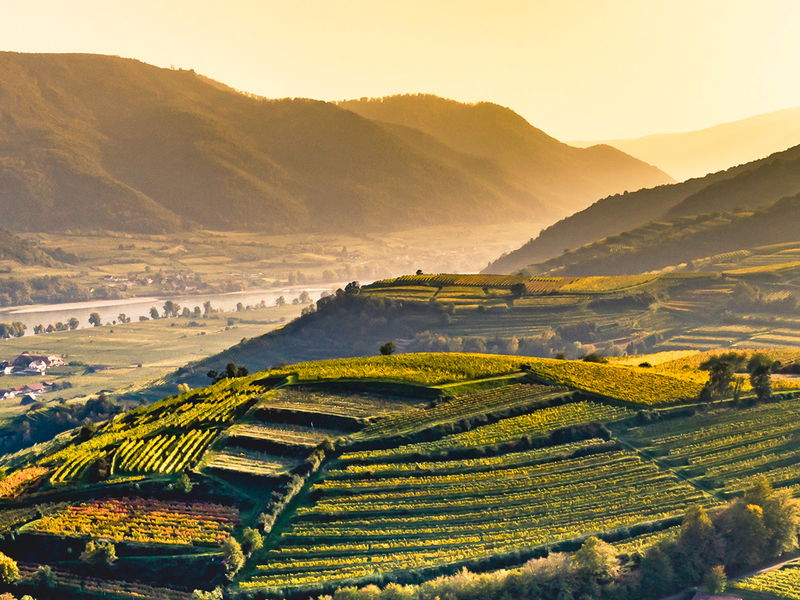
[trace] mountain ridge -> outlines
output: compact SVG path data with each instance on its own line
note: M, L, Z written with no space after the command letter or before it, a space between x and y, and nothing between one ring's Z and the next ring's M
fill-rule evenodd
M598 161L596 151L568 150L582 158L555 179L544 180L532 190L506 166L507 158L469 154L435 136L423 139L329 102L307 99L267 99L245 94L190 71L163 69L132 59L88 54L28 54L0 52L0 207L7 216L6 226L26 231L86 228L151 232L166 232L195 227L211 229L251 229L289 232L392 229L408 222L418 225L510 219L509 214L540 221L558 218L613 188L658 184L669 179L662 172L623 154ZM600 163L579 194L553 192L577 170L588 171L594 162ZM531 137L545 136L517 115L515 122ZM559 148L563 144L548 137L544 145Z
M634 138L607 140L603 142L648 162L658 165L668 173L680 180L702 176L725 168L731 165L744 163L783 150L800 143L800 107L783 109L685 132L655 134ZM583 147L599 142L575 141L571 144Z

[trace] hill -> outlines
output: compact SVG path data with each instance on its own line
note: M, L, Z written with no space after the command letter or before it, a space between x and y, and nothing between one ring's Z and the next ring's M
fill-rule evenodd
M0 261L10 261L17 264L24 265L31 265L54 266L58 265L58 261L49 254L43 250L34 242L23 239L0 227Z
M0 548L20 564L14 591L54 590L65 599L91 597L189 600L191 591L221 586L235 599L306 598L349 585L387 584L386 600L399 584L421 583L418 598L450 597L446 585L465 585L463 566L505 579L509 572L551 584L552 569L527 560L556 552L575 552L594 534L614 544L607 551L638 579L639 554L674 535L687 508L715 505L749 487L762 473L773 485L795 492L799 402L797 391L777 392L769 402L758 402L746 391L747 408L725 397L701 408L695 399L708 375L693 365L706 357L639 357L657 365L649 367L477 354L432 353L304 363L218 382L134 409L94 428L86 426L0 460L9 475L0 483ZM588 585L577 569L560 585L579 591ZM499 599L515 575L493 592L482 591L481 598ZM677 579L667 591L677 591L687 583ZM534 600L553 597L547 594L520 596Z
M183 367L165 380L163 390L172 390L177 383L204 384L207 372L232 362L256 371L283 362L373 355L386 341L393 341L398 350L406 352L491 352L512 355L551 357L560 353L573 358L596 352L611 356L669 350L702 350L714 348L800 347L800 325L792 315L799 303L795 288L800 280L800 249L797 243L717 257L717 273L686 271L648 275L569 277L465 275L413 275L378 282L317 302L316 309L278 330L242 342L221 353Z
M243 94L189 71L161 69L134 60L96 55L19 54L0 53L0 205L6 227L16 230L110 229L138 232L167 232L189 227L280 232L384 230L403 227L520 218L547 220L568 213L573 206L612 191L669 181L663 173L619 152L574 149L573 168L537 188L542 198L509 176L501 158L473 156L421 131L378 123L331 103L302 99L267 100ZM586 194L568 204L571 190L561 191L565 178L578 177L577 170L586 173ZM517 128L547 138L546 146L562 151L567 146L551 140L517 117Z
M800 142L800 108L790 108L718 125L699 130L679 133L651 135L639 138L613 140L602 142L649 163L657 165L679 180L703 176L726 168L733 165L749 162L796 145ZM599 142L571 142L578 147L590 146Z
M547 228L520 248L497 259L483 271L489 273L511 272L557 257L567 251L656 222L669 221L678 217L699 215L710 212L729 212L739 209L755 209L767 206L785 197L800 194L800 145L762 159L703 177L680 183L611 196L597 201L591 206Z
M663 173L647 164L630 160L617 150L607 145L598 145L584 149L575 148L557 140L536 128L510 109L488 102L466 104L426 94L343 101L338 105L371 120L392 125L399 134L410 128L423 133L462 153L491 161L518 187L529 190L534 196L572 212L586 207L586 199L605 195L601 190L615 188L619 191L619 182L624 179L631 190L652 186L654 181L665 182Z
M800 194L779 201L762 209L709 213L652 223L572 250L548 261L532 265L522 271L527 274L552 275L622 275L653 271L676 265L691 263L694 269L707 269L710 265L706 259L716 255L742 251L755 247L797 242L800 226ZM787 262L794 257L786 255Z

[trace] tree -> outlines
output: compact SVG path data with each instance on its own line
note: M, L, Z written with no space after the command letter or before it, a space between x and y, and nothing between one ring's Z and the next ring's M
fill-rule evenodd
M149 312L151 320L152 319L158 319L160 316L158 311L156 307L151 307Z
M510 288L511 295L515 298L521 298L527 294L527 286L523 283L513 283Z
M682 578L691 583L699 582L711 566L722 563L722 549L717 532L706 510L700 506L691 506L684 517L676 544L676 549L681 558L676 564L676 568L680 568Z
M245 310L244 304L242 302L238 302L236 305L236 310L237 312L241 312Z
M393 341L389 341L381 345L379 349L381 355L390 355L394 353L396 349L396 347Z
M281 295L275 301L275 305L278 306L284 306L286 303L285 297Z
M27 327L27 326L19 321L11 323L0 323L0 338L5 339L13 337L22 337Z
M95 327L99 327L102 323L100 315L96 312L92 312L89 317L88 320L89 324Z
M706 574L703 581L703 590L710 594L716 594L724 592L727 586L727 577L723 565L716 565L709 570Z
M764 523L763 508L756 504L751 504L743 499L737 499L726 509L720 518L720 527L723 537L726 541L726 564L735 568L755 566L765 557L769 534Z
M710 371L709 379L700 394L701 399L708 401L728 395L731 391L731 385L734 375L734 365L730 362L726 360L719 360L712 365Z
M70 317L67 323L67 324L70 330L74 330L78 328L80 324L79 320L74 317Z
M750 382L752 387L756 394L759 401L764 401L770 398L772 394L771 378L772 362L765 354L756 353L751 358L748 364L748 369L750 376Z
M180 305L171 300L167 300L163 306L163 312L165 318L173 318L177 317L180 312Z
M592 536L586 539L582 546L574 555L573 562L578 570L594 580L601 581L608 581L614 579L619 573L619 561L614 547L596 537Z
M203 314L206 318L207 317L213 312L213 308L210 300L208 300L203 303Z
M249 374L248 369L242 366L239 366L232 362L227 364L225 370L221 372L214 370L210 370L207 374L208 377L212 379L213 383L219 382L224 379L243 377Z
M16 561L0 551L0 583L9 584L14 583L19 577L19 570Z
M667 595L674 590L675 574L673 567L668 554L659 543L647 549L647 550L641 561L640 573L641 573L640 591L646 596L660 597Z
M241 546L244 553L249 556L263 547L263 537L258 530L251 528L244 528L242 535L242 541Z
M245 556L240 545L235 538L231 536L222 544L223 565L225 566L226 575L230 580L235 576L245 563Z
M113 543L106 541L101 541L89 540L86 544L84 551L80 554L80 560L85 563L90 565L103 566L109 567L117 560L116 549Z
M360 284L356 281L352 281L345 286L344 291L345 295L354 295L360 293Z

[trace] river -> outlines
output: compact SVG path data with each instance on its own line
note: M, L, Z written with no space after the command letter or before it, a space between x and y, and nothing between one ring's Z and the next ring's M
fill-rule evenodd
M288 304L306 290L311 296L312 300L316 301L324 291L330 291L345 284L341 284L293 286L214 294L184 295L157 297L139 297L111 300L102 300L68 303L28 305L0 308L0 322L23 322L27 327L26 334L32 334L34 325L41 324L45 326L59 322L66 323L72 316L80 320L79 328L89 327L88 318L91 313L96 312L100 314L103 323L115 321L120 313L124 313L135 322L141 316L149 317L151 308L155 307L163 314L163 304L169 299L183 307L202 307L206 301L210 301L215 309L232 312L240 302L245 305L256 305L263 300L268 307L274 305L278 297L284 296Z

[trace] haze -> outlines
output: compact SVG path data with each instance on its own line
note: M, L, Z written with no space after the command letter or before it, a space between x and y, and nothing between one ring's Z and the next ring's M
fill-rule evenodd
M800 3L790 0L751 2L726 0L612 1L527 1L485 2L441 0L298 2L143 0L133 2L4 0L0 30L3 49L30 52L91 52L133 57L162 66L188 67L240 89L270 97L310 97L328 100L411 92L428 92L464 101L490 100L512 108L559 139L605 139L693 129L800 104L800 79L788 76L800 51Z

